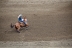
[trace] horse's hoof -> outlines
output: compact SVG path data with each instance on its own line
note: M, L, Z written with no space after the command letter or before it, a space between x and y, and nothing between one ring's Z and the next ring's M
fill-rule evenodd
M19 31L18 33L20 33Z
M20 31L16 31L19 33L20 33Z
M19 31L16 32L21 33Z
M20 33L20 31L17 32Z
M28 30L28 28L25 29Z

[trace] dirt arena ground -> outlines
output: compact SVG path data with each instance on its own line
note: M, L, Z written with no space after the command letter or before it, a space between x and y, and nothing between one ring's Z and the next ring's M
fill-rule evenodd
M0 41L48 41L57 40L61 40L72 39L72 1L66 1L62 2L64 1L57 2L53 1L55 2L49 2L45 1L45 2L42 0L43 1L38 1L38 0L33 2L26 0L25 1L21 0L1 0L0 3ZM17 33L14 28L12 29L11 30L10 25L11 23L15 24L17 22L17 18L19 14L22 14L24 18L24 16L26 16L28 20L29 26L28 30L25 30L25 28L22 28L20 32L21 33Z

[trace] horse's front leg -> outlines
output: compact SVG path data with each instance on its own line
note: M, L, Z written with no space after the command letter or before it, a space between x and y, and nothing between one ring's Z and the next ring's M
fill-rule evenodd
M27 31L29 26L27 23L25 26Z
M17 30L18 33L20 33L20 26Z
M17 26L15 27L17 32L20 33L20 26Z

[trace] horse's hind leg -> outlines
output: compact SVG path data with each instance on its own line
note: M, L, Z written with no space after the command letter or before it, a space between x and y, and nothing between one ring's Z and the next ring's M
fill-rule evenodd
M12 22L10 26L12 29L14 26L13 24L12 26Z

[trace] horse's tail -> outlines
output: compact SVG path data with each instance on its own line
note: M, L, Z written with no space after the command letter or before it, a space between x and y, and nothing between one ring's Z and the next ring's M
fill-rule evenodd
M12 29L14 26L13 24L12 26L12 22L10 26Z

